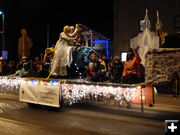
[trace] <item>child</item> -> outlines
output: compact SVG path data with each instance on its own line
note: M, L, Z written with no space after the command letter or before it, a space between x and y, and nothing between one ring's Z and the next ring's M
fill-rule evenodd
M93 53L90 55L91 63L90 61L88 66L87 73L87 80L90 81L98 82L99 80L100 75L99 74L100 67L99 66L99 60L98 62L97 57L95 53Z

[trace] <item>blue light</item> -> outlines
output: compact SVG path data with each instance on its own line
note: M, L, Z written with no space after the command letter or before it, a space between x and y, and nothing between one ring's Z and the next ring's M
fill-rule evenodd
M54 81L54 83L59 83L59 81Z
M108 43L108 40L93 40L92 43L96 44L97 43Z
M37 83L37 80L35 79L33 79L32 82Z
M0 15L4 14L2 13L4 12L0 11Z
M50 81L50 83L58 83L58 81Z
M107 40L93 40L92 43L94 44L101 43L105 43L106 45L106 54L108 59L109 57L109 41Z

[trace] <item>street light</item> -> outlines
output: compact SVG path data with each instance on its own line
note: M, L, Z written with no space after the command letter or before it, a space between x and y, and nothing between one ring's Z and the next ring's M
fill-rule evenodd
M0 15L2 16L2 31L0 31L0 32L2 35L2 51L5 51L5 30L4 19L4 15L3 11L0 11Z

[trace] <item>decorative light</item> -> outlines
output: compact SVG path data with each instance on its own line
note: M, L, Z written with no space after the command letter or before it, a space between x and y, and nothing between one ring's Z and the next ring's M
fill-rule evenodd
M21 78L17 77L17 78L4 77L0 77L0 92L5 93L11 93L18 94L19 92L20 85L21 81Z
M38 81L35 79L34 79L31 81L35 84L38 84Z
M137 89L141 89L141 86L139 85L138 84Z
M0 11L0 15L4 14L2 13L4 12Z
M63 86L62 87L63 99L70 104L78 102L83 99L89 97L89 98L94 97L96 101L99 96L104 97L104 99L113 98L118 101L124 100L128 102L133 101L136 96L137 90L135 86L133 87L125 87L127 88L122 87L106 86L100 85L82 84L78 84L74 83L74 84L69 83L65 83L61 85Z
M106 54L108 59L109 57L109 41L107 40L93 40L92 43L94 44L101 43L105 43L106 45Z
M59 83L59 81L52 81L54 80L50 81L50 83Z
M44 82L42 81L39 82L41 83L39 84L44 85Z
M137 95L138 91L139 91L137 87L134 85L128 84L130 85L124 84L115 84L107 83L109 84L97 82L99 83L92 82L74 81L55 81L57 80L46 81L33 79L29 80L25 79L29 85L33 87L35 85L41 84L54 85L59 85L62 95L63 99L65 103L74 104L72 103L83 102L84 100L88 101L87 100L91 102L98 101L99 96L100 97L105 101L107 99L115 99L115 100L120 102L121 103L124 101L129 102L133 101ZM18 78L0 77L0 91L6 93L14 93L18 95L21 82L25 80L24 79L20 78Z

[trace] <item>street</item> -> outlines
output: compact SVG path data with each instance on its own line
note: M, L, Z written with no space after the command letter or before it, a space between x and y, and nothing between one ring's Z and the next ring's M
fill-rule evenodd
M104 135L145 135L143 134L150 135L159 135L164 134L164 123L163 118L156 119L157 113L151 113L146 119L146 113L143 114L140 112L133 111L133 109L129 111L119 108L113 110L101 107L103 105L97 105L99 106L89 104L85 105L75 105L68 107L64 108L61 112L53 108L45 107L41 106L37 108L30 108L26 103L20 102L16 100L6 99L0 99L0 134L3 135L64 135L95 135L93 134L99 135L103 134Z

